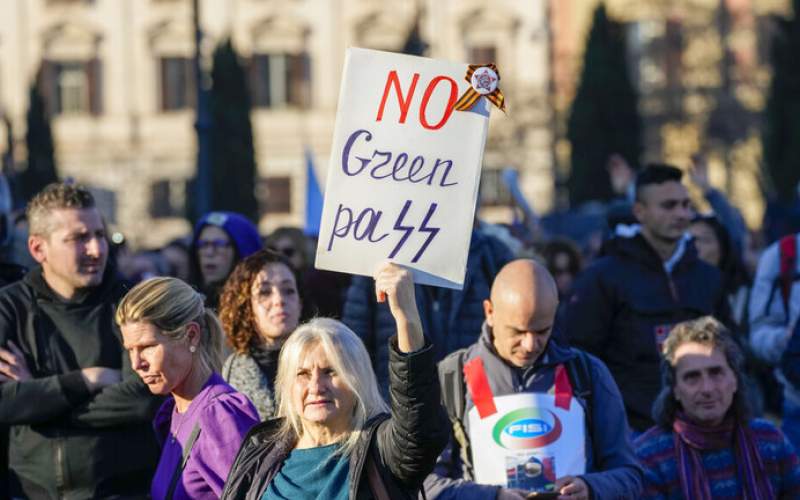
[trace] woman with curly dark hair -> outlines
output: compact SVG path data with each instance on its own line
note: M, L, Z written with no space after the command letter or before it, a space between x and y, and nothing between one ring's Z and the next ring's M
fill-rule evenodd
M248 257L238 264L224 286L220 300L219 314L229 343L234 351L226 360L222 369L223 378L232 386L250 398L262 419L273 417L276 411L274 399L274 383L277 371L278 357L282 345L298 325L302 305L294 272L284 257L270 250L261 250Z

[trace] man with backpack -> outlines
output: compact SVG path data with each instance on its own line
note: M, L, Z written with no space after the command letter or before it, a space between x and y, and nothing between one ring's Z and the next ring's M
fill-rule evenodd
M453 353L440 363L439 372L443 400L452 424L451 440L425 484L426 498L451 499L523 499L533 492L545 493L545 498L594 499L638 499L642 486L642 472L631 447L622 397L608 369L596 358L576 349L565 348L550 340L558 302L556 283L545 267L531 260L520 259L511 262L500 270L491 289L490 299L483 301L485 320L479 340L471 346Z
M800 314L800 285L797 280L799 276L797 253L800 233L789 235L768 247L763 253L759 262L749 303L750 341L753 351L760 359L773 366L777 366L785 352ZM783 419L782 430L796 448L800 445L800 388L778 373L778 378L784 383Z

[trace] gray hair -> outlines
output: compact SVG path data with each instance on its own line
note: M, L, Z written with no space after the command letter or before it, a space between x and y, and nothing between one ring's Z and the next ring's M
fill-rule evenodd
M302 436L304 430L302 418L298 409L294 407L291 396L298 369L306 356L317 346L321 346L331 366L354 395L355 403L349 434L337 451L346 458L355 447L365 424L371 417L390 411L379 391L369 355L361 339L349 328L339 321L328 318L317 318L299 327L291 334L281 350L275 387L278 413L285 420L275 436L279 439L291 435Z
M677 412L681 407L674 395L675 379L676 352L681 345L688 343L696 343L721 350L737 380L737 389L733 399L732 406L734 417L741 422L747 421L752 415L746 383L743 379L744 367L744 355L726 327L712 316L705 316L694 320L679 323L672 328L662 348L663 359L661 365L662 389L653 405L652 416L657 425L671 428Z

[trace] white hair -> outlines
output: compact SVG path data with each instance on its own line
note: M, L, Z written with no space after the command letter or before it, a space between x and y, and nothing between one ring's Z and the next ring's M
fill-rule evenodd
M354 395L355 404L348 436L341 444L337 453L347 457L355 447L365 424L370 418L379 414L389 412L389 408L380 393L369 355L361 339L349 328L339 321L328 318L317 318L297 328L290 336L282 348L279 359L276 381L276 397L279 416L285 419L278 433L278 438L293 434L299 437L303 435L303 423L300 409L294 407L291 395L299 367L307 355L317 346L321 346L331 366Z

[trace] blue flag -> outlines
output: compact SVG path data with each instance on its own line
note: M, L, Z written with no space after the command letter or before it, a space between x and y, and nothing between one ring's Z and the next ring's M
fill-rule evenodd
M323 205L323 197L315 173L313 161L313 155L310 149L306 147L305 151L306 163L306 175L307 179L306 184L305 223L304 231L307 236L318 237L320 228L320 223Z

